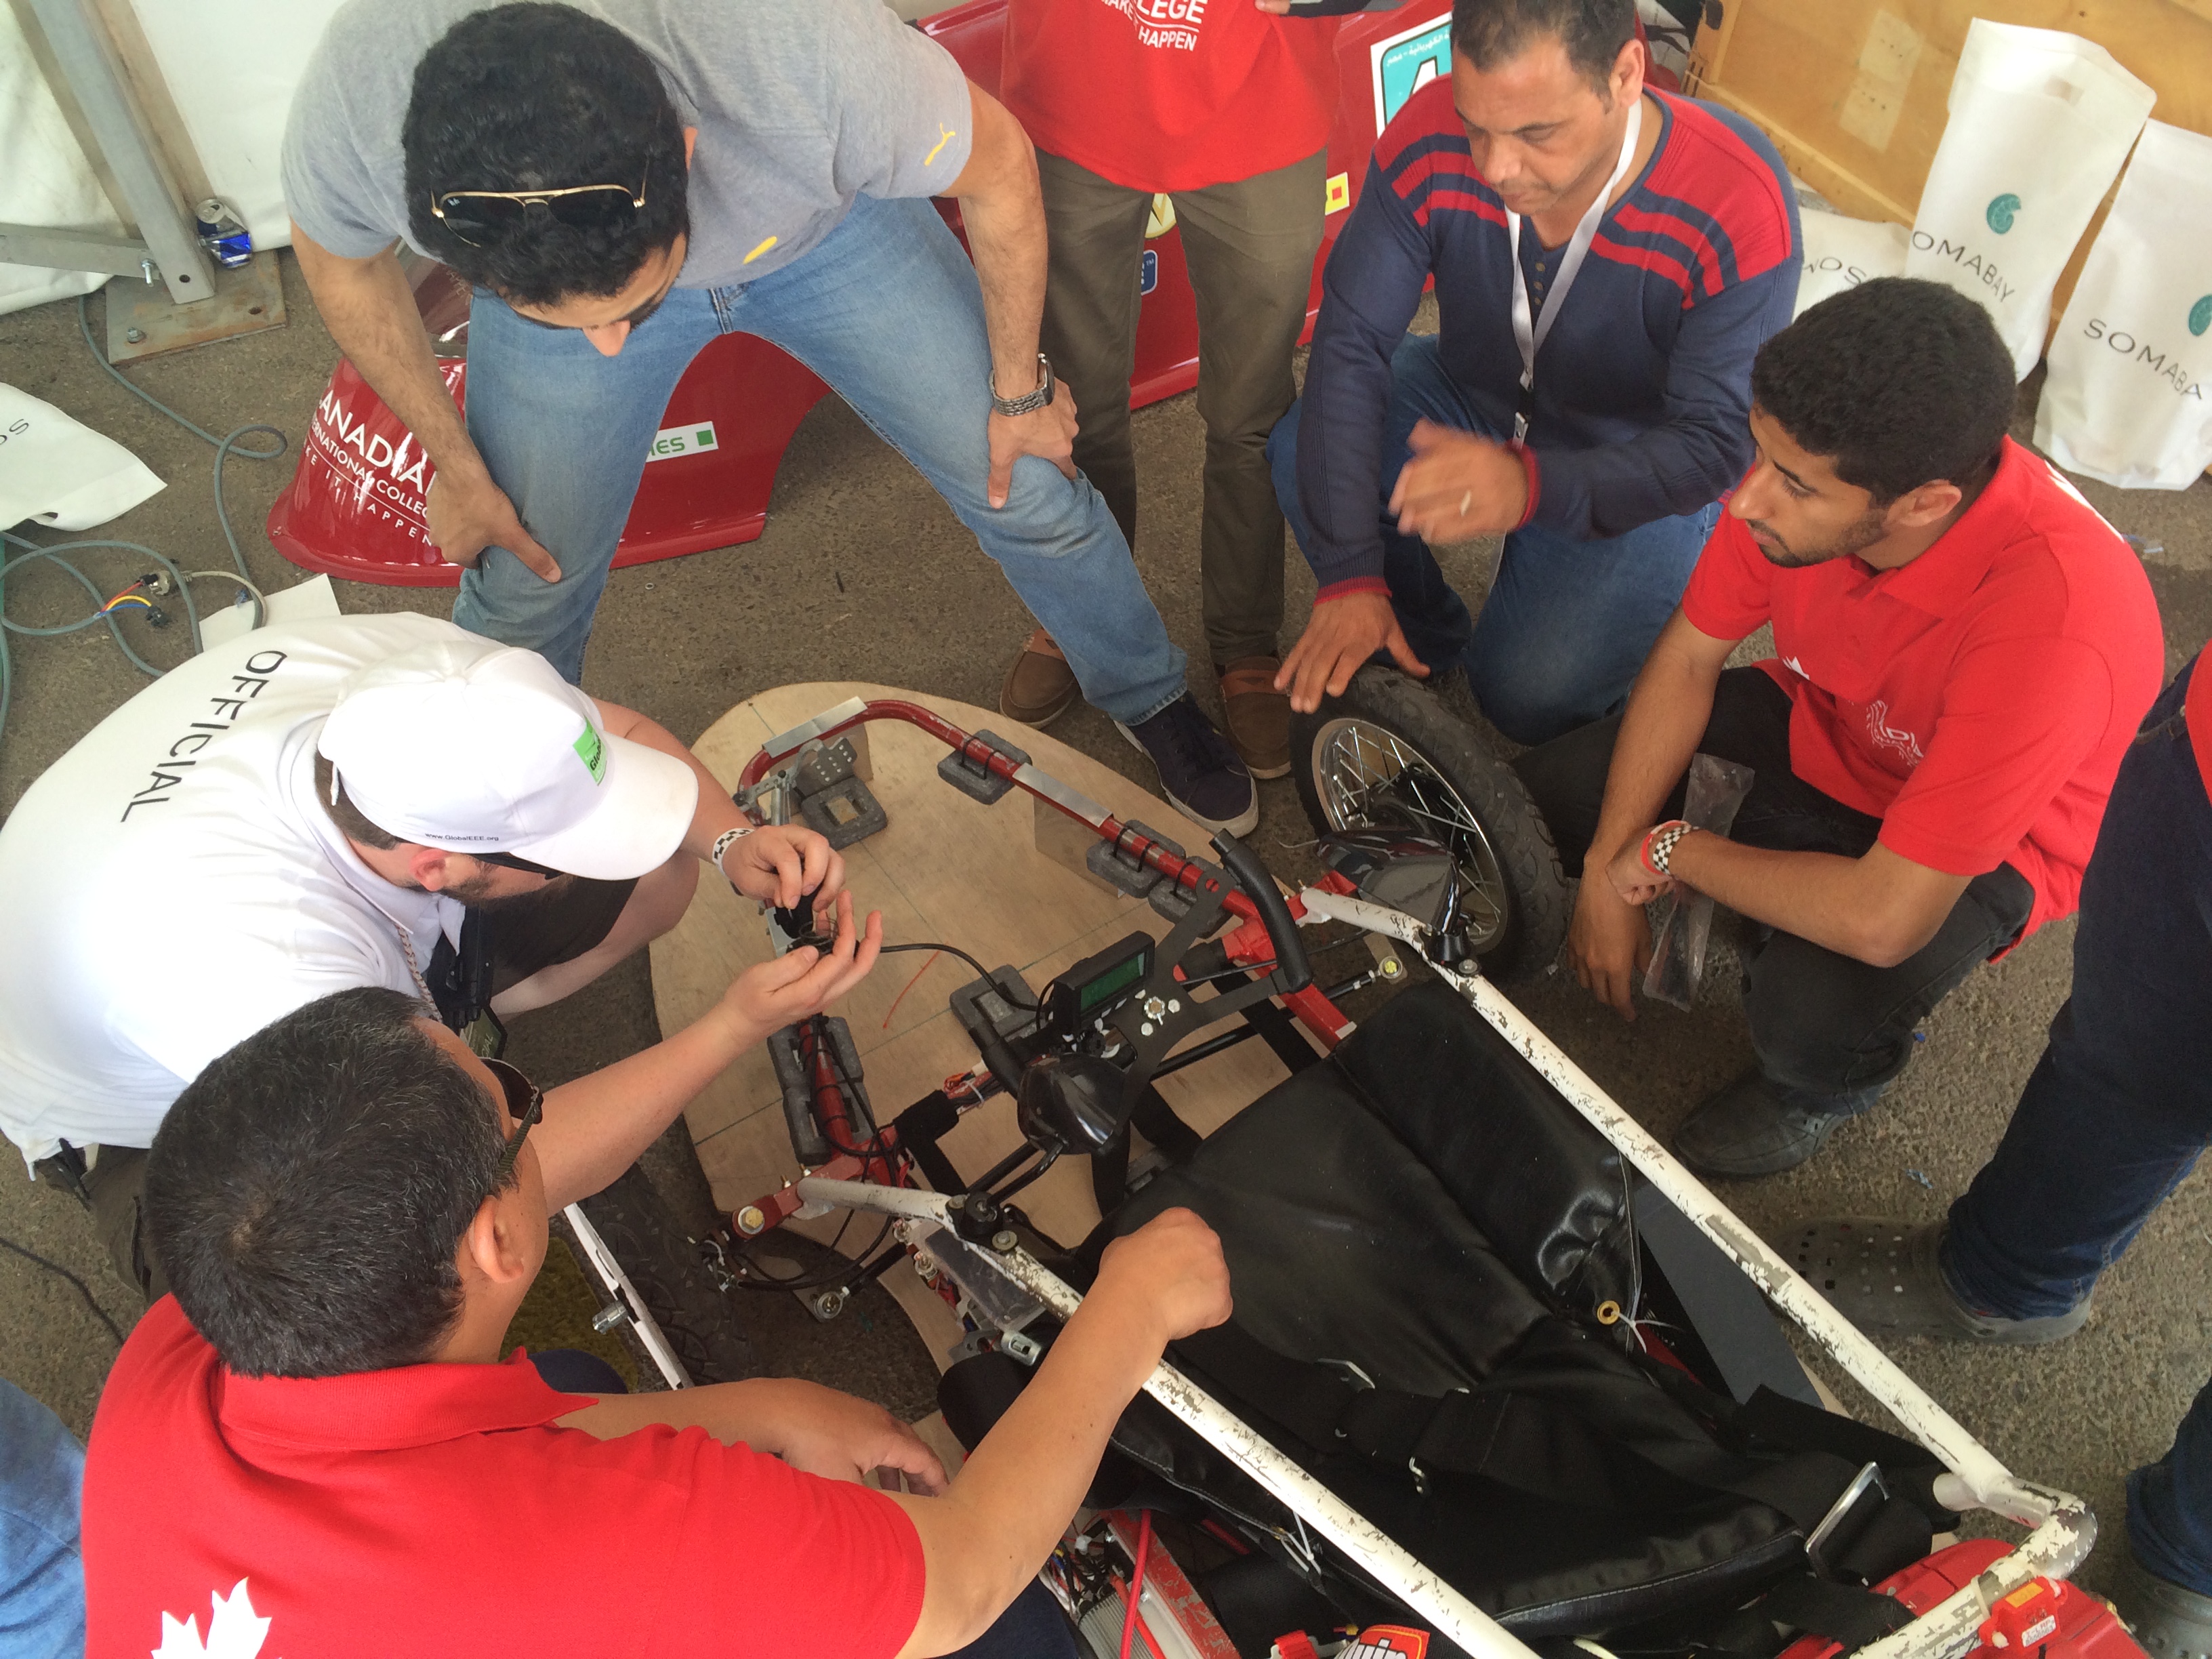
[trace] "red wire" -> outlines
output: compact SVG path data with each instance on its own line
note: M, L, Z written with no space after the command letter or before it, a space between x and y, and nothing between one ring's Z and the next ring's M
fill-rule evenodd
M1152 1512L1148 1510L1142 1511L1130 1585L1125 1589L1126 1608L1124 1626L1121 1639L1120 1659L1131 1659L1133 1636L1141 1620L1140 1606L1152 1533ZM1157 1656L1160 1651L1148 1628L1145 1631L1147 1648Z

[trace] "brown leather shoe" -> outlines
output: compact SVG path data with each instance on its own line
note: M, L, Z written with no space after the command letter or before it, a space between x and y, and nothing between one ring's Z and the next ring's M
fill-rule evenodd
M1044 628L1036 628L1009 668L1001 688L1000 711L1016 721L1042 727L1064 713L1079 694L1079 686L1063 653Z
M1219 672L1226 734L1254 779L1274 779L1287 775L1291 769L1289 729L1291 712L1289 696L1274 689L1274 679L1280 668L1279 659L1270 654L1235 659Z

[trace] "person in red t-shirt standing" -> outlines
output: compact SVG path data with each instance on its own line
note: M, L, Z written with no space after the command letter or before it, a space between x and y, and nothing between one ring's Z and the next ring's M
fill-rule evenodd
M1983 309L1934 283L1887 278L1831 297L1765 343L1753 368L1750 425L1758 452L1621 714L1529 751L1515 763L1583 883L1567 948L1578 980L1626 1017L1650 945L1643 905L1680 881L1755 923L1745 963L1746 1006L1759 1065L1694 1110L1676 1133L1677 1154L1704 1175L1759 1176L1801 1164L1904 1069L1919 1021L1982 960L2007 951L2042 922L2072 912L2118 768L2160 680L2164 650L2155 599L2132 551L2057 473L2005 436L2015 392L2008 357ZM1681 823L1685 771L1698 750L1753 768L1757 779L1726 838ZM1777 655L1753 668L1723 669L1738 642L1771 621Z
M1289 770L1288 699L1274 690L1283 606L1284 525L1265 459L1267 435L1296 397L1291 359L1303 327L1325 215L1325 147L1338 104L1334 24L1314 13L1360 9L1356 0L1291 8L1287 0L1008 0L1001 98L1036 141L1050 242L1042 341L1046 356L1074 396L1079 426L1073 456L1135 546L1138 511L1129 397L1140 303L1139 272L1148 214L1156 192L1171 197L1196 299L1200 334L1199 409L1206 430L1201 539L1205 632L1222 689L1228 736L1254 777L1283 777ZM1037 629L1007 672L1001 712L1033 726L1052 720L1077 697L1077 684L1049 635Z
M1079 1505L1118 1417L1174 1340L1227 1318L1231 1288L1218 1239L1188 1210L1170 1210L1107 1248L1097 1279L1022 1392L951 1480L930 1449L881 1407L799 1380L767 1377L638 1395L570 1393L520 1350L500 1362L508 1328L546 1256L549 1215L586 1176L532 1137L547 1099L514 1068L483 1060L404 994L366 986L331 994L282 1018L211 1062L169 1109L148 1160L147 1226L173 1287L133 1329L105 1387L91 1436L82 1494L88 1652L96 1659L262 1652L365 1659L395 1654L656 1655L822 1647L847 1659L1079 1659L1072 1628L1035 1577ZM857 1485L877 1468L898 1472L910 1492Z

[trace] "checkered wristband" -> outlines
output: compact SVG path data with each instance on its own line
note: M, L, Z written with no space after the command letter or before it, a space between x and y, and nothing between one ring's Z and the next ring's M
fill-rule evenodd
M1640 860L1648 872L1658 878L1669 878L1668 860L1674 848L1695 827L1686 821L1674 820L1656 826L1647 832L1639 851Z
M723 867L723 859L727 848L739 840L753 833L756 826L745 825L726 830L716 840L710 851L710 862L727 878L727 872Z

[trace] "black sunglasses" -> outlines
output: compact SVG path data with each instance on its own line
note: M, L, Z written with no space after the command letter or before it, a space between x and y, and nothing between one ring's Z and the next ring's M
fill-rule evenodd
M493 1190L501 1190L507 1185L522 1146L532 1127L543 1119L544 1095L518 1067L498 1059L486 1058L483 1061L499 1082L507 1114L518 1120L518 1126L507 1141Z
M534 191L453 190L432 193L432 215L459 240L471 246L484 246L509 239L539 215L578 230L620 229L633 224L646 202L644 180L634 190L623 185L601 184Z
M471 854L478 863L552 878L557 877L564 872L506 853L480 852Z

